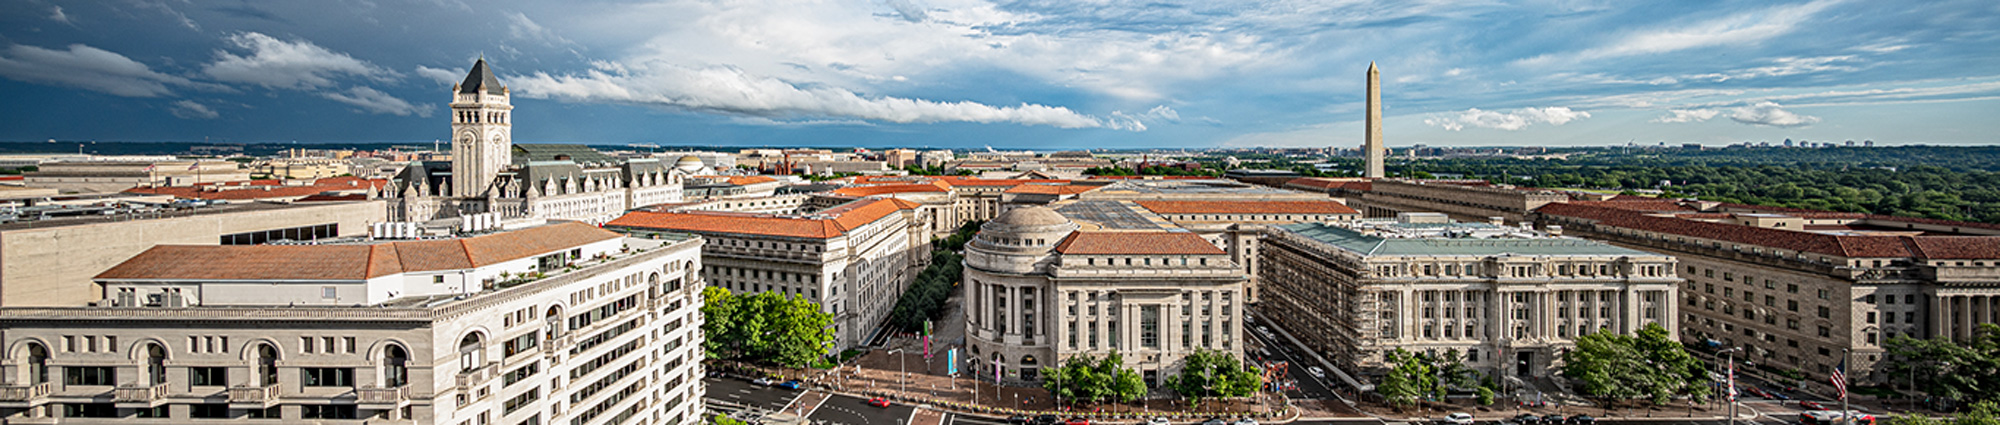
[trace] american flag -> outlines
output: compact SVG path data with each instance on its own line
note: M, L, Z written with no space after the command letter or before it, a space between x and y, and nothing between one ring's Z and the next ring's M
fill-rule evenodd
M1844 372L1845 366L1845 358L1839 366L1835 368L1830 380L1837 391L1837 397L1846 398L1847 378Z

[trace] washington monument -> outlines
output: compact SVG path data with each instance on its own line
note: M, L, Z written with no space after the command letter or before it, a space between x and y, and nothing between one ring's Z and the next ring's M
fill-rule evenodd
M1384 160L1385 148L1382 141L1380 83L1379 71L1372 60L1367 73L1366 123L1364 147L1363 147L1366 164L1364 178L1378 179L1384 177Z

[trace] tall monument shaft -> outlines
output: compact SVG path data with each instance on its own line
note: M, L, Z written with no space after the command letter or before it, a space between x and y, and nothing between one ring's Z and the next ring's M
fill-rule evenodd
M1367 73L1366 125L1365 138L1363 149L1366 163L1364 177L1371 178L1384 178L1385 147L1382 139L1380 85L1379 71L1372 61Z

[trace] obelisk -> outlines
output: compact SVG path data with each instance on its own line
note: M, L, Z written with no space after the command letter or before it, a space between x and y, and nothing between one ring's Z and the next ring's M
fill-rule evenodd
M1364 177L1369 178L1383 178L1385 174L1384 167L1385 148L1383 144L1381 122L1380 77L1375 63L1371 61L1367 74L1366 124L1364 145L1363 147L1366 165Z

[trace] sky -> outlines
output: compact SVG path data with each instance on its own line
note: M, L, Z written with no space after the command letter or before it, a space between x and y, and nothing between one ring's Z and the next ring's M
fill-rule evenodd
M513 93L515 142L720 146L884 146L1028 149L1360 146L1362 140L1367 67L1373 61L1382 71L1385 142L1390 146L1550 146L1872 140L1879 144L2000 145L2000 1L1455 1L777 0L563 1L455 0L196 1L186 0L15 0L0 3L0 141L426 142L448 137L450 89L477 58L485 58Z

